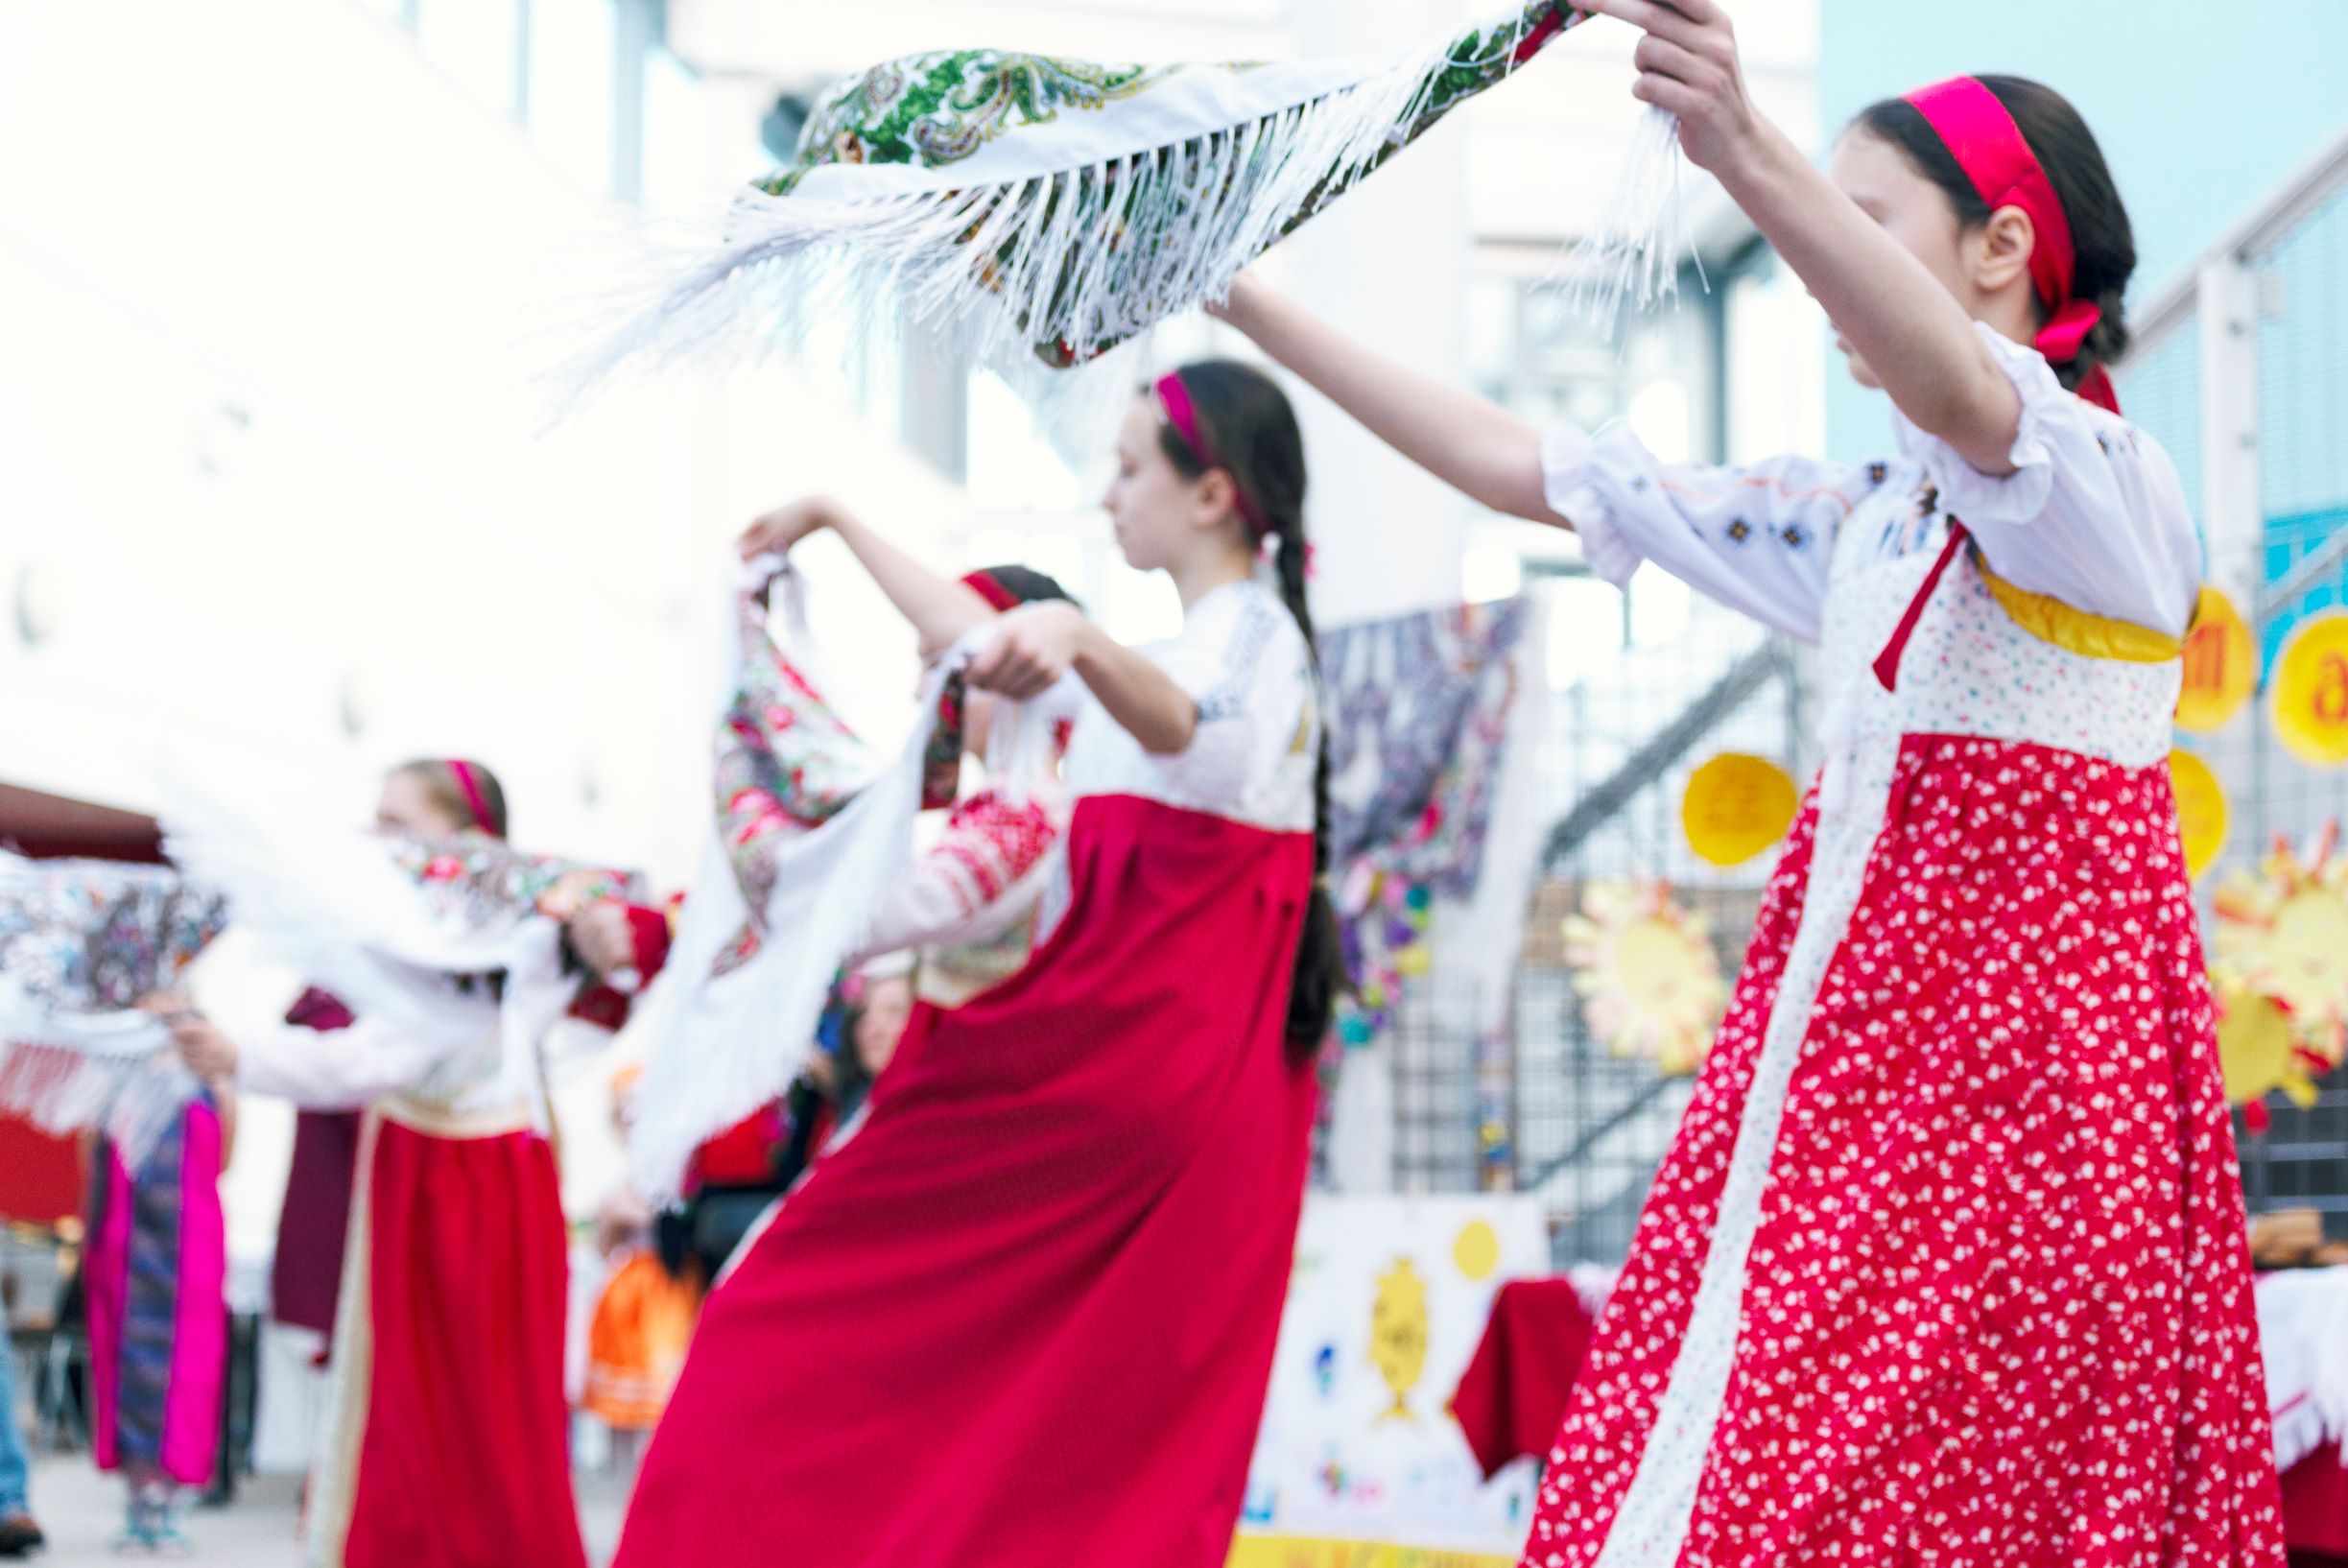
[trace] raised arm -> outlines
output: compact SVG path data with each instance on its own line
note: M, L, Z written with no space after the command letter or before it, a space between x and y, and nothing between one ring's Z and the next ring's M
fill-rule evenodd
M1577 531L1593 569L1623 586L1643 561L1651 561L1728 606L1803 640L1817 640L1831 542L1843 518L1872 485L1871 469L1787 458L1743 467L1661 463L1623 425L1593 436L1567 424L1541 435L1506 410L1391 362L1244 274L1220 315L1403 454L1496 511Z
M738 544L746 559L767 553L784 554L808 535L827 527L843 541L877 585L916 631L924 658L944 651L973 628L992 619L996 612L972 589L925 566L829 498L811 496L761 516L742 536Z
M1122 645L1066 603L1039 603L1005 613L999 637L972 663L970 684L1022 701L1039 697L1072 669L1115 721L1153 755L1173 755L1186 750L1198 726L1198 705L1194 698L1149 657Z
M1902 413L1921 430L1945 441L1984 475L2006 475L2022 412L2021 397L1950 288L1811 161L1746 97L1730 22L1716 0L1590 0L1585 9L1624 20L1647 33L1634 56L1641 72L1633 95L1679 116L1682 145L1692 161L1711 172L1812 293Z
M1375 436L1431 474L1495 511L1554 526L1573 527L1545 502L1540 434L1517 416L1491 401L1411 368L1363 344L1245 273L1212 313L1255 342L1268 355L1328 397Z

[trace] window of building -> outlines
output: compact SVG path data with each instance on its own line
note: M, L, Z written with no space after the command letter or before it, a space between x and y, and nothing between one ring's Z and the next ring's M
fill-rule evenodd
M527 19L526 0L416 0L411 8L416 39L425 56L481 103L502 116L519 115L523 78L521 52Z
M614 0L529 0L529 56L525 118L532 140L551 162L583 188L600 195L612 190L615 159L614 87L618 42Z

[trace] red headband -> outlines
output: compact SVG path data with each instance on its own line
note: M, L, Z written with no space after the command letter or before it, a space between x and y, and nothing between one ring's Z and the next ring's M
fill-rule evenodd
M486 795L480 784L476 764L461 759L448 759L445 765L464 796L477 827L494 837L504 837L502 827L494 820Z
M1262 515L1235 474L1220 461L1206 441L1192 400L1178 371L1162 376L1154 385L1154 394L1165 419L1207 468L1222 470L1232 481L1233 508L1254 535L1263 539L1274 532L1269 522Z
M1906 95L1943 142L1991 211L2016 206L2032 220L2036 237L2029 262L2034 290L2050 316L2033 344L2050 362L2063 364L2077 358L2087 335L2101 318L2098 305L2073 297L2075 249L2066 211L2046 172L2004 104L1975 77L1958 77ZM2118 400L2107 373L2098 365L2079 382L2078 394L2117 414Z
M1007 612L1020 606L1021 600L990 573L984 570L977 570L966 575L961 580L963 584L971 588L993 608L1000 612Z

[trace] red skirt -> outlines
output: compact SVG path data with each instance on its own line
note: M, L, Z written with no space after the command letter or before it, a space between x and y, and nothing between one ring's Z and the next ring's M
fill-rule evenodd
M311 1561L324 1568L585 1568L571 1483L563 1377L567 1262L555 1163L547 1141L527 1128L439 1120L394 1104L371 1107L364 1122L335 1343L326 1449L313 1482Z
M1933 1565L1951 1568L2281 1568L2283 1550L2239 1174L2216 1052L2213 1010L2166 766L2135 770L2028 743L1914 735L1905 741L1881 834L1860 845L1856 903L1830 946L1803 1020L1728 1334L1711 1352L1730 1359L1715 1419L1672 1428L1667 1394L1682 1356L1698 1356L1699 1295L1785 979L1828 848L1814 807L1803 815L1768 891L1731 1011L1658 1178L1553 1450L1526 1559L1530 1568ZM1680 1485L1678 1538L1625 1499Z
M1147 1568L1221 1568L1229 1550L1270 1366L1306 1175L1314 1078L1283 1042L1291 966L1311 874L1311 842L1123 796L1083 800L1069 830L1073 908L1023 971L953 1011L919 1009L862 1128L823 1156L717 1287L640 1474L617 1568L992 1568L1024 1562Z

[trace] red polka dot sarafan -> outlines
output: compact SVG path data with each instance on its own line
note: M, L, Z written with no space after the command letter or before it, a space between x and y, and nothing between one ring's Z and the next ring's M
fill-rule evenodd
M1768 888L1733 1006L1658 1178L1550 1460L1524 1560L1529 1568L2280 1568L2284 1557L2236 1152L2218 1069L2212 1004L2165 765L2176 666L2083 657L2033 638L2001 609L1965 555L1929 595L1888 691L1867 670L1946 537L1944 524L1908 552L1841 569L1824 604L1827 765Z

